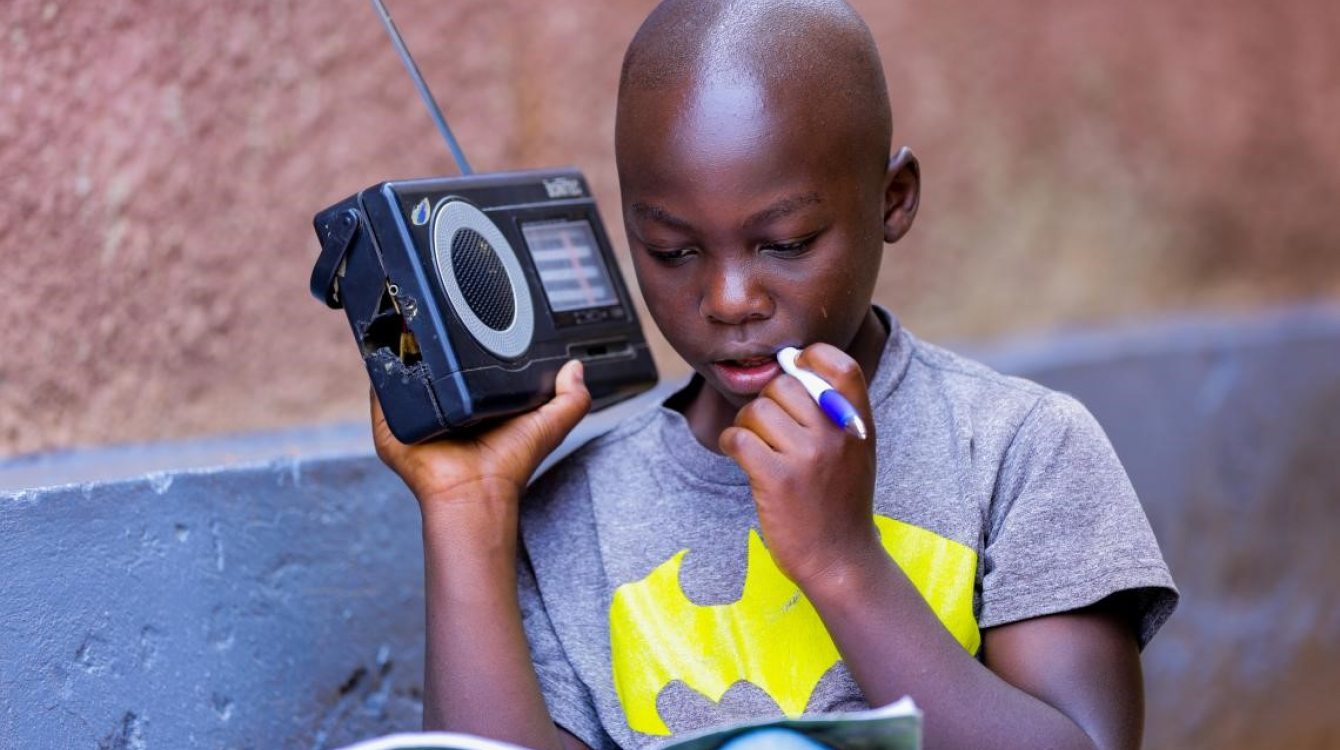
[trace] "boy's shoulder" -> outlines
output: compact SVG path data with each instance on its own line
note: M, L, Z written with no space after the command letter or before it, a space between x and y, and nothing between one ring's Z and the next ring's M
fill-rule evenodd
M978 360L924 340L904 331L903 336L909 341L910 359L909 369L914 374L928 379L928 383L948 397L983 401L987 405L1030 409L1043 399L1055 392L1033 381L1020 377L1005 374Z
M921 339L902 328L895 321L892 326L890 348L880 365L891 373L877 372L871 387L872 404L878 420L880 412L896 412L898 420L950 420L970 429L980 437L982 432L995 433L1008 442L1025 423L1041 423L1060 428L1077 423L1087 423L1093 420L1087 409L1074 397L1022 377L1005 374L980 361Z

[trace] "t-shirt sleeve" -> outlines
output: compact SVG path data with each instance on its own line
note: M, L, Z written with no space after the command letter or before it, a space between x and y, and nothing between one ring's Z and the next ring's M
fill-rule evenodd
M517 588L523 626L543 697L554 722L595 750L617 750L617 746L603 727L592 693L581 677L554 624L546 598L553 596L572 597L574 592L555 582L551 563L550 576L537 575L533 561L551 544L552 538L563 526L554 522L575 505L585 505L590 497L584 473L568 460L560 463L531 485L523 499L521 520L522 530L517 563ZM574 540L564 536L564 549L569 549ZM540 580L549 580L549 588L541 590ZM571 600L565 599L560 602L566 606Z
M983 628L1085 607L1118 592L1130 592L1122 599L1133 607L1139 645L1143 648L1175 608L1178 594L1149 524L1129 480L1105 433L1089 412L1072 397L1053 392L1040 399L1020 427L1004 457L989 512L984 554L980 624Z
M564 652L543 604L529 559L523 552L518 561L518 593L524 629L543 696L553 721L596 750L612 749L616 746L603 729L589 691L579 678Z

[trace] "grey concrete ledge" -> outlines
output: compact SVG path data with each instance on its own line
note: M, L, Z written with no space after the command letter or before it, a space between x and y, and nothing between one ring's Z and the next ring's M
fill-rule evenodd
M275 462L261 466L179 472L132 480L23 492L0 502L0 602L0 747L161 748L204 747L321 747L376 733L384 726L414 726L418 723L422 661L422 586L417 511L412 500L372 457Z
M101 484L151 476L157 482L171 482L177 473L202 471L209 472L256 468L272 462L300 464L313 459L370 455L370 431L365 421L304 427L286 430L236 434L169 442L131 444L79 449L60 450L0 459L0 499L9 493L68 485Z
M1305 305L1274 308L1248 313L1198 314L1128 323L1113 327L1060 329L1049 333L1012 337L988 344L955 347L960 351L986 362L1001 371L1018 374L1089 365L1107 365L1135 360L1201 354L1229 349L1241 351L1302 344L1335 342L1340 335L1340 305L1319 302Z
M235 434L170 442L132 444L57 451L0 459L0 502L7 497L18 499L68 485L86 486L91 492L96 486L144 478L154 485L170 484L177 475L258 470L270 466L280 470L301 471L305 464L336 459L351 459L373 456L372 437L366 420L271 431ZM544 464L544 468L650 401L665 398L679 386L680 382L666 382L631 401L616 405L587 418Z

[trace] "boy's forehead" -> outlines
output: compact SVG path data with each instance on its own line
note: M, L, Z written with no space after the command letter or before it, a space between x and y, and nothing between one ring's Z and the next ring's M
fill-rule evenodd
M727 227L756 230L783 217L802 215L814 206L844 207L878 185L883 158L871 153L858 127L821 129L816 111L802 106L775 106L766 91L750 85L718 83L710 86L698 85L674 96L638 95L639 101L629 102L647 115L640 125L629 123L619 138L618 168L626 218L683 229L704 230Z
M623 105L628 109L618 136L620 159L635 160L641 168L658 161L670 162L687 169L715 166L736 170L740 161L770 161L775 172L785 164L796 166L806 152L823 151L830 160L863 144L863 128L851 119L833 115L821 88L801 86L780 87L756 80L692 79L671 90L629 92Z

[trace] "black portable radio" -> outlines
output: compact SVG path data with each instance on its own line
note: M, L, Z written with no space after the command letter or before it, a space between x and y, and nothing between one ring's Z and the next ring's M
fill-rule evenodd
M381 182L317 213L314 224L322 249L311 276L311 293L330 307L344 309L391 431L401 442L421 442L469 429L485 421L535 408L553 397L556 371L570 358L584 360L586 382L597 410L646 390L656 383L657 372L586 180L575 168L474 175L381 1L371 0L462 171L462 176Z

